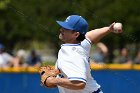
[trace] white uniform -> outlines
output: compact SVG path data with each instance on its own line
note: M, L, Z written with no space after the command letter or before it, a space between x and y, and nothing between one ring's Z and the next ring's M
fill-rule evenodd
M81 90L72 90L58 86L58 88L60 92L61 93L91 93L98 90L100 87L100 85L98 85L91 75L90 70L91 72L89 62L89 56L91 45L91 41L88 39L84 39L81 43L77 44L62 44L58 54L58 59L56 64L57 68L61 71L61 75L60 73L59 77L64 78L62 77L67 78L70 80L76 80L85 82L86 84L85 88Z

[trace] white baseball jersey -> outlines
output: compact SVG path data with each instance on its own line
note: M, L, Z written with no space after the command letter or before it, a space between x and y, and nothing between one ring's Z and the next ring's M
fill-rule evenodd
M59 92L62 93L91 93L98 90L99 87L100 89L100 85L98 85L91 75L90 70L91 72L89 61L89 56L91 45L91 41L88 39L84 39L81 43L77 44L62 44L58 54L58 59L56 63L57 68L61 71L61 74L58 76L62 78L67 78L72 81L72 80L76 80L85 82L86 84L85 88L81 90L72 90L62 87L58 86Z

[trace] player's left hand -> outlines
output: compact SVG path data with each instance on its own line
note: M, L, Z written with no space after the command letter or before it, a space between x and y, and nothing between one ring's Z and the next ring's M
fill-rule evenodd
M55 77L60 73L59 70L55 69L50 66L42 66L44 67L40 67L39 71L41 78L41 84L42 86L51 87L53 85L46 82L49 77Z

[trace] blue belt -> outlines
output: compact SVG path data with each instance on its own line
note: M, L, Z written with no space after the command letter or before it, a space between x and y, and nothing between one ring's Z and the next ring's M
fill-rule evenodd
M97 93L101 92L101 91L100 87L97 91L91 92L93 93Z

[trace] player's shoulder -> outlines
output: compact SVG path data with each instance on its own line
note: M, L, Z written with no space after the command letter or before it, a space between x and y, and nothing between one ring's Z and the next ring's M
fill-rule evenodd
M91 43L90 39L86 38L81 42L81 46L86 50L90 50L90 49L92 45L92 41Z
M81 43L82 45L84 43L92 45L92 43L90 39L86 37Z

